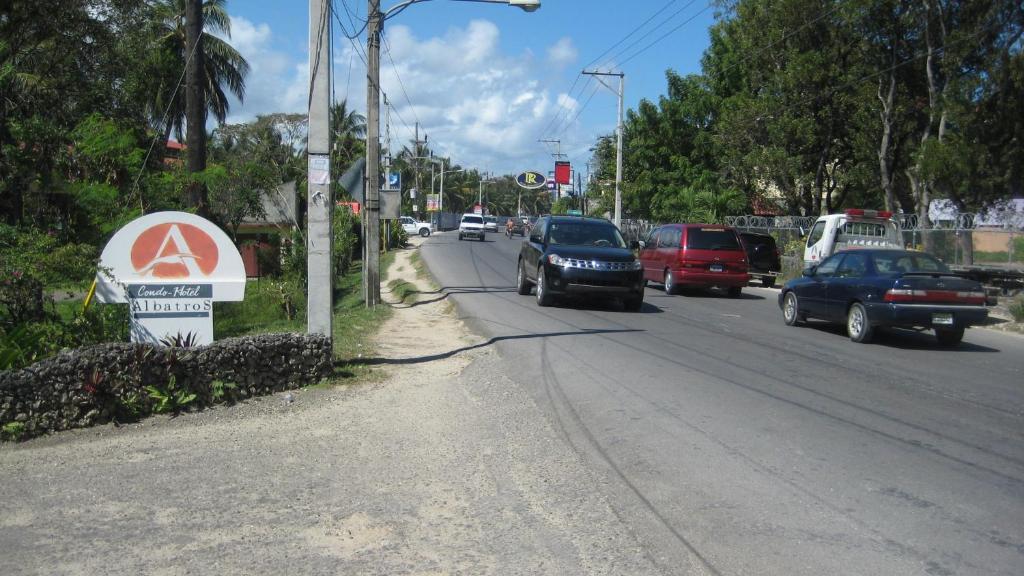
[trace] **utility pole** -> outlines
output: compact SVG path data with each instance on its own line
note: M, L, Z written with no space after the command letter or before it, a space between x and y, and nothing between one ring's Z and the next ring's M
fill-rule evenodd
M556 159L556 160L560 158L567 156L560 152L560 139L542 139L537 142L548 144L555 144L556 148L556 152L551 155Z
M334 204L331 191L330 158L330 85L331 57L329 41L330 0L310 0L310 89L308 114L307 259L307 332L332 337L333 297L332 216Z
M202 44L203 24L202 5L204 0L186 0L186 114L187 132L186 137L187 155L186 153L188 173L202 172L206 167L206 122L205 73L204 69L205 61ZM190 205L198 210L201 215L207 211L207 197L205 185L193 181L189 186L188 196Z
M365 305L370 308L376 307L380 301L380 193L379 170L380 159L379 124L380 89L379 84L380 31L382 20L380 9L380 0L368 0L367 49L367 149L365 206L367 219L364 234L364 241L367 245L364 273L366 288Z
M617 137L616 160L616 174L615 193L614 216L614 224L618 227L621 222L621 195L623 152L623 111L624 89L624 73L617 73L593 71L591 72L584 70L582 74L594 76L603 85L610 90L617 93L618 101ZM619 79L619 86L617 91L602 80L601 76L617 76Z

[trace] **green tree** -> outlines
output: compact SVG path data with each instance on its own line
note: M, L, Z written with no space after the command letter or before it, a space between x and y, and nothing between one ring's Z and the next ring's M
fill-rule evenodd
M154 6L157 39L156 43L161 52L162 70L155 80L155 86L148 102L150 118L154 125L163 127L165 142L172 130L178 139L182 140L185 117L185 93L178 85L187 62L185 20L186 0L157 0ZM204 33L202 37L202 53L204 58L205 84L208 111L221 125L225 122L230 106L227 91L240 100L244 100L245 90L245 79L250 69L248 62L229 43L214 34L222 34L230 38L230 18L226 8L227 0L205 0L203 4ZM161 124L165 110L169 111L167 124Z

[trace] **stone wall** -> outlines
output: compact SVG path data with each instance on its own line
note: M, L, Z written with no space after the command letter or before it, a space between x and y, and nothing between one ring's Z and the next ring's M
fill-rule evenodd
M209 405L291 389L318 382L332 372L332 344L327 337L293 333L260 335L226 339L195 348L171 348L147 344L111 343L70 350L20 370L0 371L0 427L8 437L25 437L113 421L131 421L155 412L197 409ZM161 405L161 398L171 398Z

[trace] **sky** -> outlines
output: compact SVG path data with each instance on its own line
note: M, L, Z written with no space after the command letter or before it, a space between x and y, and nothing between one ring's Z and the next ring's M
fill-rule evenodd
M635 108L641 99L655 101L666 92L665 71L671 69L681 74L699 73L701 56L709 43L709 28L715 21L715 6L706 0L542 0L542 7L531 14L505 5L443 0L428 0L409 7L385 21L381 55L380 83L391 105L390 122L392 151L410 144L416 123L436 154L447 156L460 166L498 174L515 174L529 169L545 173L553 169L553 153L560 150L583 175L597 137L615 132L617 95L581 72L584 68L625 74L625 108ZM309 8L305 0L228 0L227 7L232 23L230 43L251 63L244 102L233 102L227 120L232 123L249 121L259 114L307 111ZM333 52L334 98L365 114L366 100L365 32L351 42L341 31L342 23L349 34L363 27L368 3L364 0L334 0L337 17L332 22L335 33ZM618 77L606 77L606 81L617 88ZM382 0L383 11L398 2ZM544 139L562 141L558 145L538 142ZM385 109L382 105L382 138Z

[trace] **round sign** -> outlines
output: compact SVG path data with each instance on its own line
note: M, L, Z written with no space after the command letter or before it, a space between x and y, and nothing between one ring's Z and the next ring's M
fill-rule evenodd
M516 177L516 181L519 186L528 189L538 189L544 187L546 184L546 177L541 173L534 171L527 171L520 174Z

